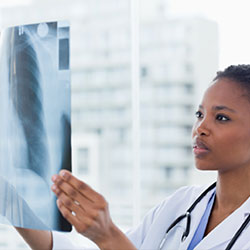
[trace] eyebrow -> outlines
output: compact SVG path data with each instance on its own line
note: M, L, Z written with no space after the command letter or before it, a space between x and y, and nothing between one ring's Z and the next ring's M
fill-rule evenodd
M230 108L226 106L221 105L219 106L213 106L212 109L216 111L225 110L229 111L233 113L237 113L236 112L235 110ZM202 105L199 105L200 110L201 109L204 109Z

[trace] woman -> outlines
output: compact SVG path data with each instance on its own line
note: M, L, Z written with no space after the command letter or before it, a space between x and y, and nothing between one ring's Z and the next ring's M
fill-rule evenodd
M212 84L205 93L201 104L196 114L197 120L194 124L192 134L194 155L196 167L201 170L217 170L218 174L217 183L208 189L203 187L184 187L178 190L159 205L150 211L138 227L130 231L125 235L115 226L110 217L107 203L103 197L65 170L52 177L53 183L52 190L58 197L57 204L64 217L75 227L78 232L92 240L102 249L199 249L250 249L250 229L249 225L250 215L250 118L250 65L229 66L222 72L218 72ZM63 236L55 232L37 231L25 229L18 229L28 244L35 249L51 249L53 244L53 249L73 249L73 245Z

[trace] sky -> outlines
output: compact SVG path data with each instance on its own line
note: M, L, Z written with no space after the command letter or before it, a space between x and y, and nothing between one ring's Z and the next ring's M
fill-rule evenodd
M249 30L250 22L250 0L239 0L235 1L229 0L170 0L170 4L172 12L176 14L185 15L199 15L204 16L217 22L219 30L219 68L222 69L232 64L244 64L242 63L250 64L250 34Z

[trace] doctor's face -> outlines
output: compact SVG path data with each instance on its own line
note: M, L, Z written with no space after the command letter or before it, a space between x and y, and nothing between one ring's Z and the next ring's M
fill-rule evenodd
M196 113L196 121L193 127L192 135L193 143L193 152L194 154L196 167L201 170L218 170L219 172L223 172L241 168L250 167L250 102L247 98L245 90L241 88L239 84L227 78L220 78L212 86L208 88L203 97L203 100Z

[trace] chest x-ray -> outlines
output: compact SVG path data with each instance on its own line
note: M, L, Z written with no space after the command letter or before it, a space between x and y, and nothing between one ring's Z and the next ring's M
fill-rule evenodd
M51 22L13 27L2 31L0 37L0 169L0 223L9 224L20 227L47 230L71 231L71 227L63 218L57 208L55 195L50 190L51 182L50 177L62 169L71 169L70 88L69 47L69 27L67 22Z

